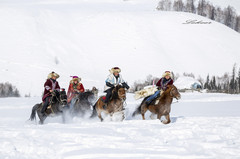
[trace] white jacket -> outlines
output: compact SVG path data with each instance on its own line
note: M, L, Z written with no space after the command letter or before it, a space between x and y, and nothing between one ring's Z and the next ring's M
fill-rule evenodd
M104 91L108 90L108 89L112 87L108 87L106 84L106 82L108 82L115 86L121 83L124 83L125 82L120 74L119 73L118 81L116 78L113 74L110 74L105 81Z

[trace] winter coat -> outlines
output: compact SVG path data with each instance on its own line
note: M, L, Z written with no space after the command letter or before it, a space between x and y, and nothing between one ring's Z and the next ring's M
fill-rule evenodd
M50 90L55 90L60 91L60 87L57 81L50 78L49 80L48 78L44 85L44 92L43 96L42 101L44 101L46 97L51 96Z
M165 91L167 87L167 85L172 85L173 83L173 81L170 77L168 80L164 77L162 78L157 82L156 86L160 89L164 90Z
M122 86L126 85L127 90L129 87L125 82L120 74L119 74L118 78L113 75L115 74L110 74L105 81L105 83L106 83L104 87L104 91L108 90L108 89L112 88L117 85L121 83L122 84L124 85Z
M84 92L84 88L82 84L83 83L79 83L75 84L71 81L69 86L67 94L68 102L69 103L76 94L76 93L83 92Z

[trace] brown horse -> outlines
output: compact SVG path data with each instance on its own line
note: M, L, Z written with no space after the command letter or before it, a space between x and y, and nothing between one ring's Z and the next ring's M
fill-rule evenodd
M91 116L91 118L97 115L100 119L102 122L103 120L101 113L103 112L107 114L110 114L111 119L113 115L113 114L118 112L122 114L122 121L125 118L124 113L124 103L126 99L126 90L121 85L117 85L113 90L112 95L112 97L108 103L107 102L106 108L104 108L105 102L104 104L103 100L101 96L93 107L93 112Z
M166 120L162 121L165 124L167 124L171 122L169 112L170 114L171 109L171 105L173 100L173 98L180 99L181 97L180 93L179 93L177 88L173 85L168 85L166 90L164 91L160 97L156 99L156 102L153 102L149 105L146 104L146 100L148 97L145 98L140 105L135 111L133 114L134 117L137 114L141 114L143 119L144 120L145 120L145 116L144 115L148 109L152 114L151 115L151 117L155 114L157 114L157 118L160 120L162 116L165 116Z

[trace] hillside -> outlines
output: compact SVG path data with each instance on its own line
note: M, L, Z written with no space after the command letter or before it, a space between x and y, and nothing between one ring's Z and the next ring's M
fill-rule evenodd
M86 88L90 88L94 85L102 89L109 69L114 66L119 66L122 70L122 74L125 80L131 85L135 80L143 79L149 74L160 77L163 71L168 70L179 73L188 72L192 72L197 75L206 76L208 73L216 75L221 75L225 72L231 71L233 64L240 61L239 50L240 34L223 25L199 16L187 13L165 12L155 11L158 0L132 0L128 1L116 0L112 1L108 0L94 0L90 1L78 0L48 0L43 1L37 0L28 0L19 2L16 0L9 1L1 1L0 14L0 75L1 77L0 82L4 82L8 81L17 86L22 94L28 94L40 96L43 90L43 85L48 73L54 70L62 76L59 80L61 86L66 88L70 79L69 75L79 75L83 79L82 81ZM200 25L182 24L188 20L195 20L211 22L211 24Z

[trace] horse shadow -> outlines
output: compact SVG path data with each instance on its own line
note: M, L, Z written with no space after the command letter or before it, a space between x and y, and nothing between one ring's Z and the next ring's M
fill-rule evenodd
M170 117L171 121L171 123L176 123L178 119L184 119L186 117L182 116L177 116L179 117Z

